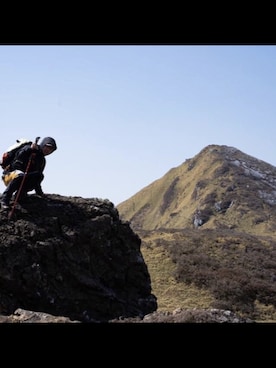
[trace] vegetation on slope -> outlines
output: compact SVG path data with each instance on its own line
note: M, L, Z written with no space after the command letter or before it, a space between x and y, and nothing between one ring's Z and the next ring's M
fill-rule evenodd
M276 251L273 239L265 237L261 239L247 234L235 233L228 230L219 232L213 230L193 231L187 229L183 231L140 232L139 236L143 239L141 249L151 277L153 292L157 296L158 310L166 310L171 311L177 308L215 308L229 310L245 317L260 321L276 321Z

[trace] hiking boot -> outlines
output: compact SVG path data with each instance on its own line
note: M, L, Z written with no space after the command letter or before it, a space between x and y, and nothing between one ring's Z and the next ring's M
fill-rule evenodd
M8 209L10 206L11 194L10 196L9 192L4 192L2 195L0 201L2 210L3 209Z
M9 209L10 205L9 207L9 203L4 200L1 200L1 209Z

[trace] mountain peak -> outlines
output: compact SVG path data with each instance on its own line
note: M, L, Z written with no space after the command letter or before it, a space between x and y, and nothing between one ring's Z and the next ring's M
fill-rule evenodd
M276 168L269 164L252 156L248 155L234 147L223 145L211 144L202 149L198 154L176 167L170 170L161 178L156 180L125 201L117 206L122 218L131 222L132 227L137 230L178 229L188 228L193 229L233 229L255 233L269 234L276 229L273 219L276 213Z

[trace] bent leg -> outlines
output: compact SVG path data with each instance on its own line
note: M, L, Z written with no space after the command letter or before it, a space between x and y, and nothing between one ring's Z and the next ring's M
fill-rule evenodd
M9 203L14 192L19 190L17 189L19 189L23 179L24 175L25 174L20 174L12 180L8 185L4 192L3 192L1 201L4 205L9 206Z
M24 183L23 188L22 188L24 192L28 192L33 190L39 186L42 181L44 177L45 176L41 173L37 172L30 172L26 177Z

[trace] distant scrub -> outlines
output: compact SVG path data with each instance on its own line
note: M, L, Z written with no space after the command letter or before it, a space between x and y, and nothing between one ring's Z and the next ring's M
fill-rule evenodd
M242 313L251 318L257 318L258 316L255 310L255 303L257 302L276 307L276 249L275 244L271 243L272 250L267 248L266 246L256 239L252 243L252 238L244 236L241 241L237 241L231 236L227 237L225 233L215 238L211 232L200 231L200 236L192 240L186 238L184 242L175 242L165 245L169 250L171 256L177 267L174 275L177 281L190 284L192 283L198 287L208 289L216 299L215 303L211 306L215 308L226 309L236 312Z

